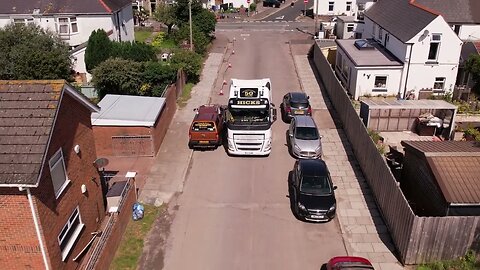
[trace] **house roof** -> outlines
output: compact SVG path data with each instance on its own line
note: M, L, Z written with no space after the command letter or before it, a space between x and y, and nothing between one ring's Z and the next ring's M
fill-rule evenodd
M385 99L381 100L373 99L364 99L360 103L367 105L369 109L394 109L392 108L401 109L421 109L419 110L426 109L445 109L456 110L457 106L443 100L430 100L426 99L420 100L422 99L416 100L401 100Z
M345 22L354 22L356 21L356 17L354 16L337 16L337 20L339 20Z
M480 203L480 165L480 147L475 142L459 141L441 141L437 142L427 141L403 141L402 143L406 151L411 150L424 155L429 165L437 183L446 201L452 204L476 204Z
M355 65L356 66L403 66L403 63L387 50L383 47L379 45L376 41L368 39L367 43L373 47L372 49L360 50L355 46L355 42L360 40L350 39L337 39L336 42L338 46L342 48Z
M131 0L85 0L81 1L69 0L10 0L8 1L0 1L0 14L32 14L35 9L39 9L39 14L109 14L133 3Z
M447 22L451 24L480 24L480 1L476 0L413 0L417 5L433 10L442 15Z
M0 81L0 186L37 186L42 166L52 131L62 95L67 93L93 111L100 109L62 80L53 80L51 81Z
M95 126L145 126L150 127L154 126L157 119L165 103L165 98L157 97L132 96L128 95L112 95L108 94L98 104L101 108L98 113L93 113L91 117L92 125Z
M412 0L379 0L365 12L365 16L373 21L401 41L406 43L432 22L439 15L432 11L415 4Z

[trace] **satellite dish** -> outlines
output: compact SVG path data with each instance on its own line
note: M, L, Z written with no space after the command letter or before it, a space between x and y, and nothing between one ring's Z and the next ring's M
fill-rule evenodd
M425 37L429 35L429 31L427 30L425 30L423 34L424 37L425 35Z
M419 37L419 41L421 42L422 41L429 35L429 31L428 30L424 30L423 34Z
M98 169L102 168L108 165L109 164L109 160L106 158L99 158L94 161L93 165Z

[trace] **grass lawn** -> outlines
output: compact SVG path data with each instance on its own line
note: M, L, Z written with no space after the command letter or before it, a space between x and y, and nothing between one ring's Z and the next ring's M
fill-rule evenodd
M152 205L148 205L144 204L145 210L143 219L136 221L130 218L129 222L126 229L111 265L109 269L116 270L120 269L125 270L135 270L143 251L144 239L152 227L155 220L165 206L156 207Z
M182 107L186 106L188 100L190 99L191 95L191 91L194 85L195 84L190 83L186 83L181 96L178 100L177 103L180 107Z
M145 42L145 41L152 33L152 31L142 30L138 30L134 32L135 37L135 41L140 42Z

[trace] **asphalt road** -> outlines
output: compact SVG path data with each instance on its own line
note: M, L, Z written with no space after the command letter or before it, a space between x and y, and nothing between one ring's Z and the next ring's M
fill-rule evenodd
M318 269L332 256L346 254L337 219L323 224L307 223L297 220L291 212L287 184L287 177L295 161L287 152L285 137L287 126L279 117L273 128L273 146L271 156L262 158L248 157L228 157L223 147L213 151L196 151L193 155L183 192L172 204L177 204L169 236L167 240L164 269L203 269L207 270L242 269ZM224 79L228 82L230 78L249 79L270 77L272 82L274 104L278 107L284 94L292 90L300 89L288 41L293 40L307 40L309 36L296 31L277 30L273 31L255 31L242 28L236 31L217 31L218 40L229 40L228 46L235 51L224 63L212 94L212 103L227 104L228 86L223 88L226 95L221 96L217 94Z
M313 8L314 2L314 0L308 0L309 2L304 4L303 0L297 0L299 1L294 1L294 5L290 7L290 4L284 3L279 10L272 14L266 17L259 21L293 21L299 17L299 16L303 16L305 8L305 6L307 10ZM285 9L283 7L286 5Z
M284 34L287 32L300 32L308 35L313 36L314 28L314 22L293 22L277 21L273 22L261 21L259 22L248 22L242 23L230 22L226 22L218 23L216 29L216 34L224 34L224 32L236 32L236 34L258 32L275 32L278 34ZM262 37L257 35L256 35L253 37Z

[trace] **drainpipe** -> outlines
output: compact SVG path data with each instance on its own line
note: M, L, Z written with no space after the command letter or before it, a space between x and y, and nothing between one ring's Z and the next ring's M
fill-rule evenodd
M120 42L122 41L121 34L121 30L122 26L120 20L119 11L118 11L114 14L116 14L116 17L118 29L118 41Z
M409 73L409 71L411 59L413 48L413 44L411 44L410 49L409 59L408 61L407 72L405 80L404 90L403 95L403 99L407 98L405 97L406 93L407 85Z
M27 188L19 187L19 190L22 191L26 189L29 203L33 219L35 228L37 235L43 260L45 265L45 270L50 270L50 268L47 257L45 249L45 246L42 239L40 230L39 223L35 210L31 193L30 188Z

